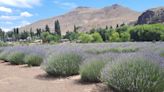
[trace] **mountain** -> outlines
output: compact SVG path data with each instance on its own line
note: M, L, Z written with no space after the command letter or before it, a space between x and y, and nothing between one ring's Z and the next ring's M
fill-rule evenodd
M32 27L32 30L36 30L38 28L45 29L45 25L48 25L53 32L54 28L54 22L55 20L59 20L61 28L62 34L64 34L68 31L73 31L75 25L80 28L79 31L88 31L93 28L103 27L107 26L111 26L115 27L117 24L121 24L123 23L127 24L136 21L140 13L132 10L126 7L120 6L122 5L115 4L114 5L106 7L99 9L87 7L78 7L71 11L65 14L60 16L56 16L48 19L41 20L26 26L20 28L21 31L25 31L23 30L29 31Z
M160 7L156 8L150 9L146 11L142 14L141 15L140 17L139 15L138 22L136 23L141 24L146 24L159 23L164 23L164 7Z

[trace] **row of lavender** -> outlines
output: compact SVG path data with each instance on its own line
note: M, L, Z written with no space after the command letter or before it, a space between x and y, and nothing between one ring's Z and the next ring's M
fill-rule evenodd
M0 59L8 61L12 64L27 64L30 66L36 66L40 65L49 75L56 76L69 76L73 75L80 74L83 81L90 82L102 82L115 89L122 92L163 92L164 90L163 85L164 87L164 43L162 42L151 43L145 42L140 43L138 42L129 42L125 43L113 43L79 44L68 44L50 45L18 46L1 48Z

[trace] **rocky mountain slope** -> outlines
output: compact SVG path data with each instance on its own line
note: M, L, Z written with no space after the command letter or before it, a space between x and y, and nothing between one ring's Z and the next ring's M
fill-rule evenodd
M71 11L63 15L54 17L47 19L41 20L26 26L20 28L21 31L25 31L24 30L28 31L32 28L34 31L38 28L44 29L46 24L47 25L50 27L51 31L54 31L54 22L55 20L59 20L61 27L62 34L64 34L68 31L73 31L74 25L78 26L80 31L88 31L93 28L109 26L113 26L114 27L118 24L126 23L127 24L131 22L133 22L137 20L140 13L132 10L126 7L124 7L120 5L114 4L114 5L106 7L99 9L92 8L88 7L78 7Z
M146 24L159 23L164 23L164 7L160 7L156 8L150 9L144 12L138 19L138 24Z

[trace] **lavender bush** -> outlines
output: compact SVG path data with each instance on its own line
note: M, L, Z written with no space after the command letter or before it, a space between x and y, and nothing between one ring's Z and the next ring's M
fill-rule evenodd
M151 59L139 56L131 55L129 55L125 58L120 58L116 60L115 60L111 63L110 63L105 67L101 73L101 77L102 81L106 83L108 86L112 86L113 87L121 92L163 92L164 90L163 85L164 87L164 68L159 65L159 63L154 63L157 61L152 61Z
M39 56L34 54L29 54L31 55L26 55L24 59L25 63L29 65L27 66L40 66L43 61L43 58Z
M79 70L79 66L82 60L82 55L81 57L78 53L71 51L67 51L69 52L56 52L56 53L49 56L44 62L42 66L42 67L49 75L56 76L68 76L78 74Z
M20 64L24 64L25 62L24 63L24 58L25 54L21 52L14 52L10 53L7 57L7 61L8 61L12 64L19 65Z
M95 59L90 59L84 62L87 62L83 64L82 64L80 68L80 73L82 81L91 82L99 82L100 80L100 74L101 70L105 65L107 62L107 61L102 59L94 58Z

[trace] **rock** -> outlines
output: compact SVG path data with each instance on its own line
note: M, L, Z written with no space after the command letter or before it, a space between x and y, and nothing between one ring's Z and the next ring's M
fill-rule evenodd
M147 10L147 11L142 14L140 15L142 16L139 16L137 24L149 24L160 23L164 23L164 7L158 7L160 8L155 8Z

